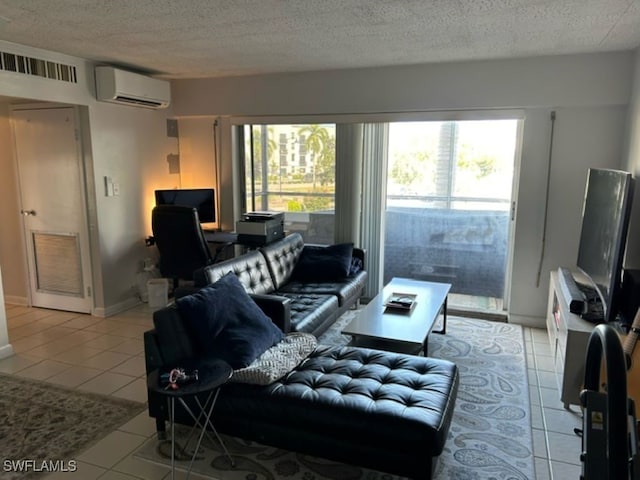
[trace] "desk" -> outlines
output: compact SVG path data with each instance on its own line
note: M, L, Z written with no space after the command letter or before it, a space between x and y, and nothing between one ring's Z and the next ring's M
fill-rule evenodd
M226 254L227 247L229 247L238 244L238 235L234 232L214 230L203 230L204 238L210 246L210 250L213 254L213 263L231 258L235 255L233 254Z
M234 232L219 231L203 230L205 240L209 243L225 244L229 243L236 244L238 240L238 234Z
M207 243L216 244L224 244L222 249L229 245L239 245L247 247L250 249L258 248L281 239L281 237L269 239L270 242L246 240L247 235L242 236L234 232L221 231L203 230L204 236Z
M151 391L166 397L169 402L169 407L171 427L171 478L174 479L175 473L175 404L176 398L195 423L192 430L200 426L201 430L187 473L187 478L189 478L194 462L208 426L212 430L228 458L233 466L234 462L213 424L211 418L219 392L219 387L228 381L232 374L233 370L226 362L218 361L199 370L199 379L191 383L181 385L176 389L166 388L160 384L160 370L155 370L147 376L147 388ZM197 417L184 400L188 397L193 397L200 411ZM192 435L190 434L183 448L186 450ZM201 402L198 395L207 395L205 402ZM200 422L203 416L205 421Z

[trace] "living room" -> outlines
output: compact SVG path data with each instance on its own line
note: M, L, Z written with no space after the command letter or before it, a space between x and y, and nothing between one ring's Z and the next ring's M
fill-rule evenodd
M28 102L79 105L88 178L94 316L109 317L137 304L136 276L149 252L143 241L151 233L150 220L154 188L172 188L176 181L167 164L168 155L180 155L182 187L216 185L221 196L221 227L231 229L240 212L234 194L235 179L231 162L231 124L247 119L277 117L281 119L344 122L388 121L393 118L420 118L421 112L441 112L452 117L464 112L511 111L524 118L509 308L509 322L544 328L550 272L561 265L571 267L576 256L582 198L587 169L592 166L619 168L640 174L640 52L637 47L618 51L565 54L561 51L543 56L466 61L402 66L383 66L214 78L172 79L172 107L156 111L107 104L95 101L92 60L0 40L0 50L78 66L79 83L75 86L53 85L50 80L0 72L0 172L0 188L4 192L0 212L3 228L0 234L0 256L5 300L12 305L28 305L28 277L24 249L11 123L12 105ZM212 124L219 119L221 133L219 179L213 162ZM104 177L112 177L120 186L120 196L105 197L102 185ZM639 208L635 209L628 245L636 245L640 236ZM547 187L552 111L557 113L549 187ZM166 119L178 119L180 141L166 135ZM640 268L640 251L628 250L626 267ZM545 220L545 192L549 195L548 216ZM546 239L541 238L546 223Z
M182 187L216 184L211 136L213 121L219 117L222 132L230 132L231 116L282 115L285 107L291 116L309 115L324 119L331 110L333 121L360 121L381 118L368 112L395 110L408 117L418 110L474 111L517 108L524 117L521 157L509 315L512 322L542 326L549 275L536 279L542 246L546 185L552 109L557 112L550 180L545 254L541 270L548 273L576 256L581 204L587 169L593 165L637 171L637 160L632 153L638 140L634 122L637 84L633 84L638 62L638 52L607 53L501 60L420 66L258 76L235 79L173 80L173 105L171 110L151 111L96 102L89 87L69 95L68 88L42 88L43 79L26 78L18 84L3 76L1 86L5 95L47 101L56 100L88 106L86 126L91 142L92 197L88 199L95 217L92 238L94 314L108 315L130 307L136 296L136 276L149 253L143 239L151 234L150 216L155 188L172 188L176 181L167 168L167 155L180 153ZM21 250L21 229L13 149L2 150L4 201L2 207L3 228L1 255L6 299L23 305L28 295L25 261L14 253ZM231 229L238 214L233 198L233 181L228 138L224 133L220 165L221 227ZM102 196L103 177L110 176L121 184L120 197ZM11 146L9 103L4 103L3 145ZM166 136L166 118L178 118L180 142ZM323 95L309 98L304 92L311 81L323 84ZM368 95L358 86L359 79L375 92L384 91L385 95ZM637 252L627 252L627 267L637 266ZM304 110L296 105L296 91L306 98ZM52 52L35 51L36 55L61 58ZM632 222L630 239L635 238L638 222ZM90 64L86 62L86 82L91 76ZM385 85L403 85L397 93ZM225 91L225 95L207 95L212 91ZM247 102L247 92L256 97Z

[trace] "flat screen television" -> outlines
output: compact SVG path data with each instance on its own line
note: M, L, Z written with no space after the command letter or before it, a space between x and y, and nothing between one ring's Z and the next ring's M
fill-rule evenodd
M179 189L155 190L155 199L156 205L181 205L196 208L198 212L199 221L202 223L210 223L215 222L215 190L210 188L204 188L200 189Z
M592 321L600 321L609 322L615 320L618 312L618 298L621 282L623 261L634 187L634 179L630 173L616 170L590 168L588 174L582 216L582 224L578 252L577 267L587 278L597 295L590 299L587 313L585 317Z

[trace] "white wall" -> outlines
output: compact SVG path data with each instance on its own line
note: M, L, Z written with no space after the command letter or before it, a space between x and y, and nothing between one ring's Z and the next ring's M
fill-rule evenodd
M28 102L32 100L80 105L81 126L88 191L89 223L91 241L95 314L107 316L127 308L137 302L136 273L140 271L145 257L156 257L156 250L145 247L144 238L151 234L150 213L154 203L153 190L171 181L166 162L168 153L178 153L175 140L166 137L166 120L171 110L153 110L96 102L94 92L93 64L82 59L0 41L1 50L73 65L77 68L79 83L75 85L64 82L0 71L0 96L9 97L0 101L0 190L2 194L0 205L0 262L5 280L4 294L9 303L26 303L28 295L26 264L20 229L19 201L9 118L9 104ZM116 197L105 197L103 177L108 175L120 185L120 195Z
M2 274L0 268L0 359L13 355L13 347L9 342L7 322L7 318L5 308L5 303L3 289Z
M96 230L98 243L103 296L103 302L98 304L96 314L108 316L132 305L137 292L136 274L142 270L142 264L145 257L157 258L156 249L145 247L144 238L151 235L151 210L154 204L153 191L166 183L170 177L166 155L176 151L175 140L166 137L166 113L134 107L97 103L89 108L89 115L95 187L95 197L98 225ZM118 196L107 197L104 192L104 176L110 176L114 183L118 183L120 192Z
M175 80L172 84L173 109L176 116L205 115L279 115L374 113L522 107L542 107L623 104L628 104L632 54L628 52L617 53L530 58L526 59L449 63L410 66L209 79Z
M549 242L549 267L559 264L576 270L576 258L581 226L581 214L587 177L587 168L594 167L622 168L624 165L622 152L626 127L627 107L614 105L597 107L589 106L581 108L557 108L551 172L550 205L548 220ZM566 214L573 211L571 216Z
M626 268L640 269L640 234L640 49L637 49L635 57L635 65L633 79L633 88L629 111L626 149L625 152L625 169L633 173L636 179L635 190L634 207L632 211L628 237L625 264Z
M549 272L563 266L575 271L581 222L581 212L588 167L621 168L622 150L627 108L622 105L605 106L563 107L553 109L556 113L550 171L549 195L545 235L543 241L546 184L549 161L550 119L551 109L528 109L525 119L516 226L510 315L512 320L529 325L543 327L539 322L546 314L546 307ZM540 265L544 242L544 258Z
M179 120L179 151L181 159L180 188L208 188L214 186L216 177L214 158L213 126L215 119L210 118L183 118Z
M575 263L582 194L588 166L623 166L622 147L635 57L630 51L616 53L473 62L272 75L235 78L180 80L171 83L176 116L210 115L231 116L293 116L321 114L328 118L346 115L519 108L525 111L515 243L510 315L511 321L544 327L549 272L561 265L571 266ZM536 278L542 246L541 232L544 226L545 196L552 109L557 112L553 154L547 241L540 282Z
M0 50L75 66L77 71L78 84L74 84L4 71L0 72L0 96L9 97L0 101L0 190L2 197L0 204L0 217L3 227L0 231L0 260L4 273L4 293L7 303L27 304L28 293L26 261L21 231L22 223L19 214L20 207L12 136L10 122L9 103L43 101L84 105L93 100L92 86L93 78L88 62L82 59L2 41L0 41Z
M0 71L0 95L31 100L64 103L80 105L86 105L94 101L94 82L93 69L91 63L83 59L3 41L0 40L0 50L7 52L55 62L76 67L77 77L77 84L41 78L41 77L4 71Z
M4 297L9 303L25 304L26 295L26 286L27 280L24 253L24 248L21 235L22 221L20 214L20 205L18 201L17 181L17 173L15 167L13 141L9 120L9 105L0 103L0 153L0 192L2 192L2 201L0 201L0 221L2 225L0 232L0 264L4 271Z

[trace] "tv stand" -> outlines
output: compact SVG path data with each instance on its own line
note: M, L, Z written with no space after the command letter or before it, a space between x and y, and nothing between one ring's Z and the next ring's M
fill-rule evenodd
M576 284L584 296L586 302L591 303L596 302L600 302L599 296L595 288L591 286L581 282L576 282Z
M603 308L602 303L599 298L591 300L587 303L587 311L581 314L581 318L592 323L597 324L604 322L604 312Z
M589 338L595 326L594 324L582 318L577 314L571 313L569 307L569 300L565 296L561 287L558 272L552 270L550 280L548 304L546 321L553 359L555 373L561 400L567 410L571 404L580 405L579 395L584 382L584 367L586 351Z

